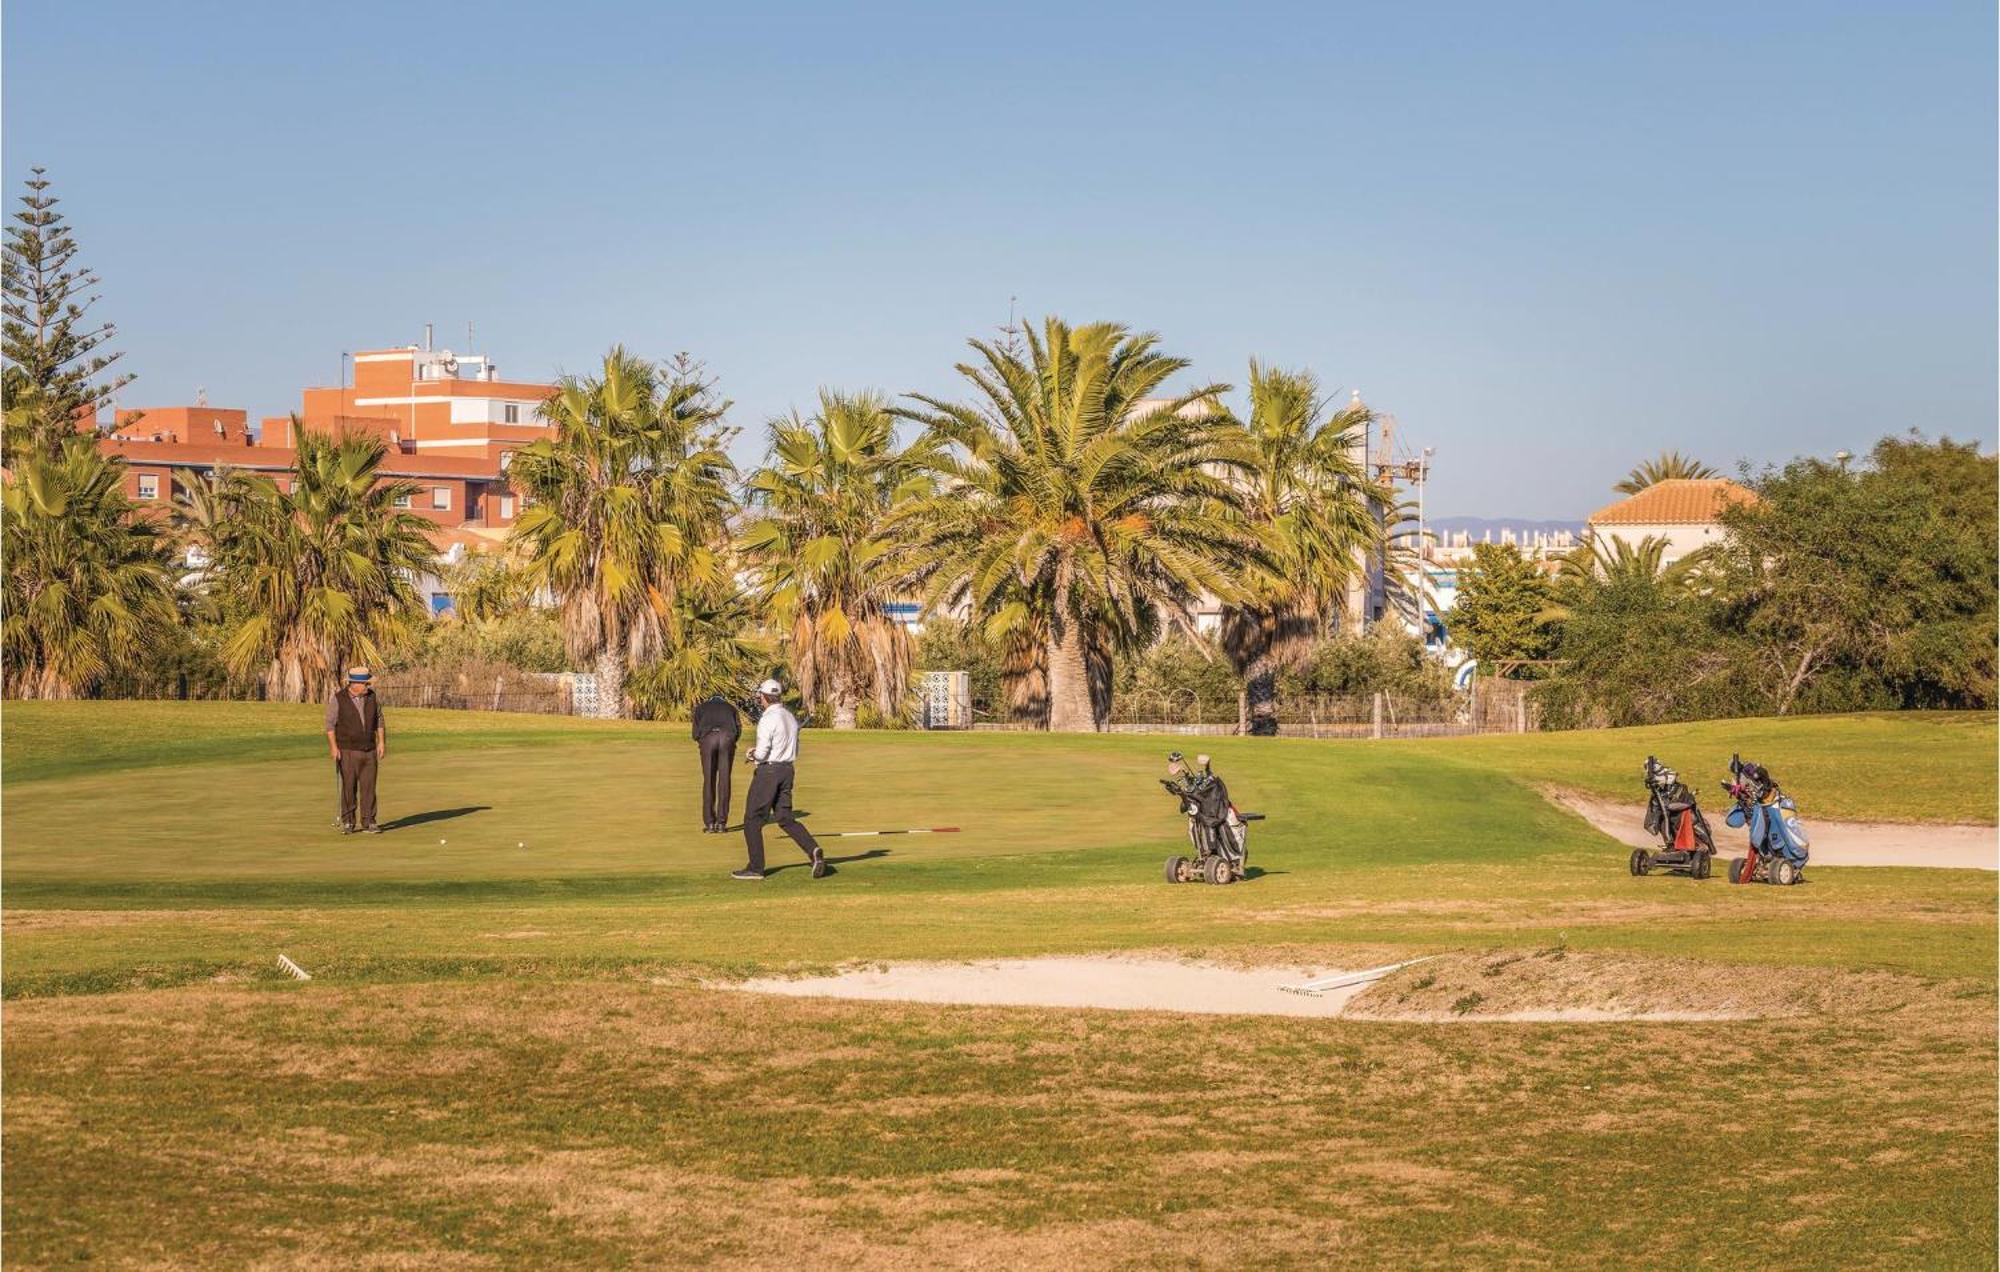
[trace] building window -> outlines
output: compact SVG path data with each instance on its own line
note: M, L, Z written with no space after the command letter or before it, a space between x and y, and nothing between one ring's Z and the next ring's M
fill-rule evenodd
M398 509L408 509L412 507L412 502L411 495L407 492L395 494L392 502L394 507Z
M513 518L514 514L515 502L513 497L502 495L499 501L500 516L503 520Z
M506 403L503 408L503 418L505 423L517 425L520 421L520 409L518 403Z
M451 506L451 493L449 487L438 486L432 489L432 509L437 510L448 510Z
M140 474L137 478L137 498L144 500L157 500L159 493L158 476L153 474Z

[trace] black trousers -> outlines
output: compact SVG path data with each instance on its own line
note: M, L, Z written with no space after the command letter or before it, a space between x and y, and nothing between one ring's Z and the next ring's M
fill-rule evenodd
M702 809L704 829L719 830L727 826L731 797L731 770L734 760L735 742L725 731L713 730L702 735L698 742L703 778Z
M774 820L810 858L818 849L817 843L792 813L792 794L794 779L794 765L787 763L760 763L755 770L746 801L743 827L748 851L748 869L762 872L765 862L761 827L768 815Z

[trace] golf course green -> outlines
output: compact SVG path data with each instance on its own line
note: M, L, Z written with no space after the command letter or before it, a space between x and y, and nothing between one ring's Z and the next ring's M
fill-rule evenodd
M117 1263L558 1262L915 1263L1318 1266L1452 1261L1993 1266L1996 882L1991 871L1814 867L1797 889L1628 874L1625 849L1544 798L1553 787L1643 804L1639 764L1656 753L1701 793L1725 856L1739 850L1717 784L1733 751L1771 766L1807 818L1992 824L1996 807L1993 715L1917 714L1766 720L1413 742L808 732L796 800L815 832L957 825L959 834L826 840L836 873L816 882L783 836L769 836L772 876L740 884L741 837L699 835L695 753L684 726L391 709L380 837L337 832L334 777L312 705L10 703L4 721L5 1223L10 1257L27 1266L89 1258ZM730 991L734 978L862 962L1113 952L1344 969L1435 953L1486 989L1455 993L1444 1017L1328 1020L774 999ZM1175 803L1154 782L1173 747L1207 750L1256 825L1246 882L1169 888L1160 862L1185 842ZM1576 990L1579 1009L1754 1000L1769 1008L1737 1018L1577 1022L1489 1018L1525 971ZM313 975L300 984L278 969L281 952Z

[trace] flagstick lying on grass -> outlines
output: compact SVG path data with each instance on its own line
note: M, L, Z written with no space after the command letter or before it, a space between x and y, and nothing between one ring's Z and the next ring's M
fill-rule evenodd
M908 834L959 833L960 828L955 826L941 827L873 830L838 832L814 832L815 838L869 837Z

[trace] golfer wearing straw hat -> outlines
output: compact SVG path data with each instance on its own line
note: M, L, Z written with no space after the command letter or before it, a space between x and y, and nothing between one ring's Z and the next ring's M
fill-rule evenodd
M346 690L336 692L328 701L325 714L325 730L330 749L341 773L341 824L343 833L382 833L377 821L376 779L379 762L386 752L386 730L380 705L371 688L372 674L367 666L355 666L348 670Z
M748 855L747 867L732 873L732 879L761 881L766 873L761 826L771 816L810 859L813 878L822 878L829 872L821 848L792 814L792 795L799 729L795 716L781 703L782 687L776 679L767 679L756 688L762 710L757 723L755 744L748 758L756 767L747 798L743 825Z

